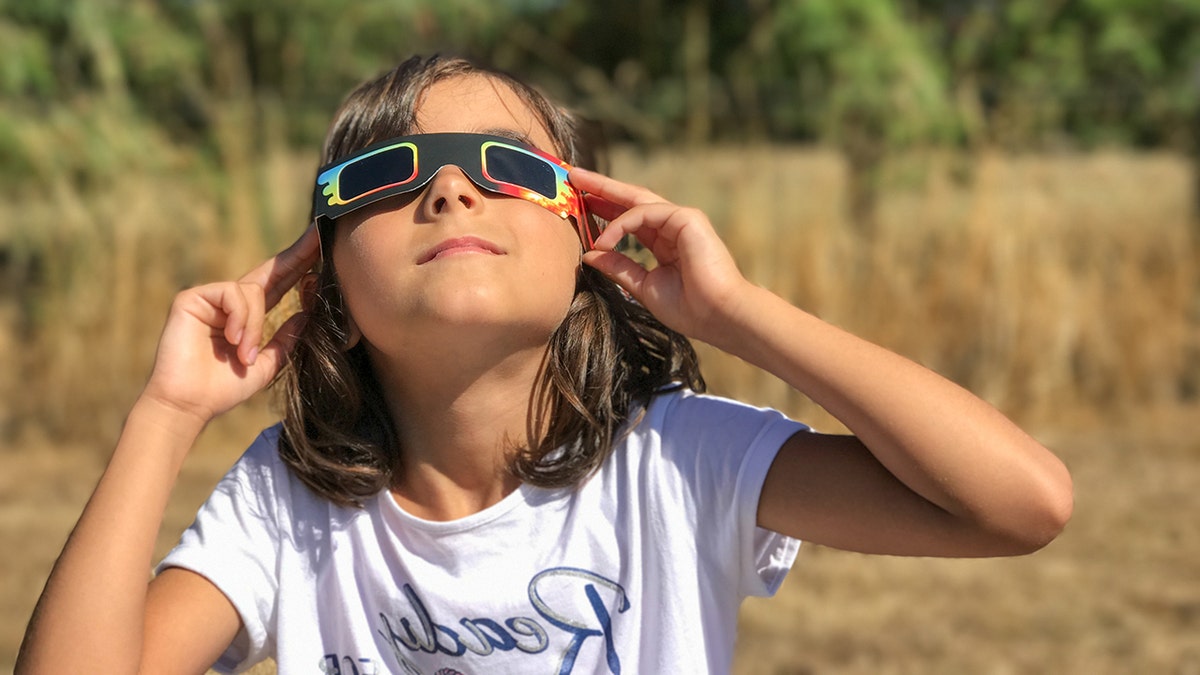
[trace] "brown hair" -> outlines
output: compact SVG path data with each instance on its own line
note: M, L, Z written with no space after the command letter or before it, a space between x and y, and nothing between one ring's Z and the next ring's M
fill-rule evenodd
M612 451L615 434L637 407L662 392L688 387L701 392L705 387L694 350L685 337L666 327L594 269L583 265L569 312L552 335L530 398L525 445L514 449L509 471L522 480L543 487L572 486L594 472ZM363 344L347 350L347 313L329 252L332 241L328 228L321 234L326 252L307 320L281 379L284 419L279 454L301 480L319 494L340 505L356 504L390 486L395 472L403 470L403 453ZM416 108L423 91L438 81L462 75L483 75L509 86L543 122L561 158L571 165L595 168L598 154L580 133L572 116L527 84L506 73L483 68L463 59L416 56L353 91L338 110L325 142L320 165L340 159L378 141L416 132Z

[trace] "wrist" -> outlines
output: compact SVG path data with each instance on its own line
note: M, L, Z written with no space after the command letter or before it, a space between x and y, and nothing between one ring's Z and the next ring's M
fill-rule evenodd
M142 393L135 402L126 422L127 426L132 425L142 425L159 429L164 433L191 444L201 433L211 418L198 412L187 409L163 398L148 390Z
M729 354L745 358L747 350L759 332L756 326L767 317L772 316L775 310L770 303L779 299L773 293L747 280L735 291L729 294L727 301L718 304L719 310L712 317L707 335L701 339L713 346Z

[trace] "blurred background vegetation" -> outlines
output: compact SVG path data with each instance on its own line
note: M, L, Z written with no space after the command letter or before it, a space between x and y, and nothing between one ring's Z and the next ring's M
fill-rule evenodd
M1200 0L330 0L0 0L0 262L0 536L0 670L10 665L37 594L144 380L170 299L182 287L238 275L297 236L305 224L320 140L336 105L354 85L414 53L459 53L523 75L588 118L612 144L612 172L708 212L749 277L837 324L916 359L975 391L1032 429L1068 461L1077 481L1078 514L1062 539L1030 562L870 561L819 549L809 554L779 598L744 613L738 672L1200 672L1200 501L1200 291L1197 166L1200 156ZM185 469L160 537L160 553L169 547L222 472L271 415L267 399L257 399L213 428ZM828 431L838 425L782 383L700 346L714 391L781 408Z
M1115 152L1169 152L1186 184L1165 196L1173 219L1191 221L1194 197L1193 158L1200 157L1200 0L642 0L614 3L573 0L361 0L353 3L301 0L0 0L0 172L9 196L0 233L0 318L9 328L0 345L22 356L9 365L0 435L10 438L30 423L58 438L113 431L146 363L131 346L152 344L161 316L148 287L174 289L236 272L296 233L320 139L334 108L350 87L413 53L452 51L525 75L596 123L607 140L646 152L699 153L716 145L755 147L800 144L836 154L838 222L869 243L879 236L881 199L927 180L936 165L958 186L975 187L981 157ZM1192 238L1185 225L1139 262L1184 285ZM1195 357L1180 325L1170 361L1176 380L1151 385L1158 395L1196 397ZM783 197L796 200L823 196L784 182ZM1175 301L1195 324L1195 292Z

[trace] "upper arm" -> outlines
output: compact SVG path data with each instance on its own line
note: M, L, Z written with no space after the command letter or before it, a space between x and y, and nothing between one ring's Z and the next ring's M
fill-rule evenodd
M150 582L147 596L142 671L146 673L205 673L237 637L242 625L240 617L230 600L208 579L192 571L180 568L166 568Z
M780 449L764 481L758 508L758 526L810 542L850 551L900 555L973 557L1016 553L1007 540L950 513L913 491L886 469L856 437L800 432L790 437Z

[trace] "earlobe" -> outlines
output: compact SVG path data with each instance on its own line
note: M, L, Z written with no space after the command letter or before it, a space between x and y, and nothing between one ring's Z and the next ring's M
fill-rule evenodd
M361 338L361 333L353 319L347 312L345 318L346 324L345 339L342 350L344 352L349 351L357 345Z

